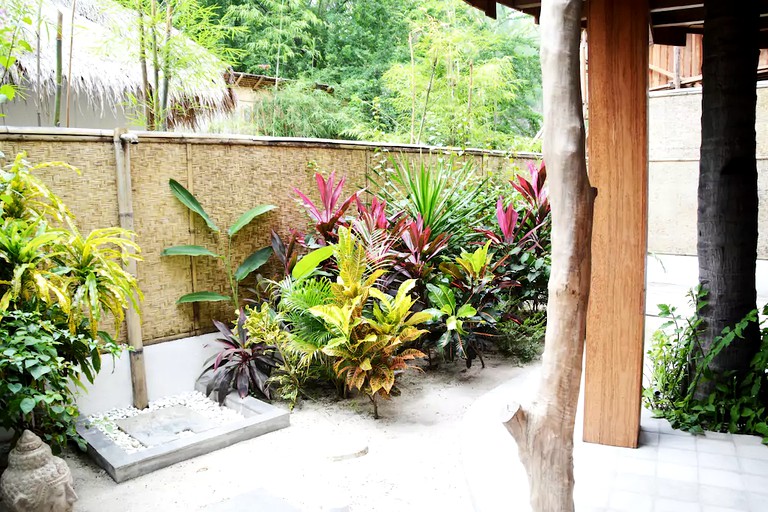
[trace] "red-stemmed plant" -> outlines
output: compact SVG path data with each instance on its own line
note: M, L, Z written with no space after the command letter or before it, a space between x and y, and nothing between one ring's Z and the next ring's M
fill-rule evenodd
M327 180L318 172L314 174L320 197L320 204L316 205L309 197L296 188L293 190L299 195L315 224L315 228L325 244L334 243L338 237L336 233L340 220L353 201L357 198L359 191L354 193L342 202L340 202L341 193L346 180L343 176L336 184L335 170L329 176Z

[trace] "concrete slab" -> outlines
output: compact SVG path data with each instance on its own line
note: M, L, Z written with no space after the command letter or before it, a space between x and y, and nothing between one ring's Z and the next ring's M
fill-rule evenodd
M286 502L270 494L266 490L259 489L235 496L214 504L202 507L198 510L209 512L240 512L252 510L257 511L282 512L300 512L300 510L292 506Z
M86 417L81 417L77 423L77 431L87 443L89 455L118 483L137 477L185 460L249 439L289 426L290 420L288 412L251 397L241 399L236 392L231 392L225 400L225 406L238 411L244 416L242 420L208 429L191 435L180 436L175 440L155 445L134 453L127 453L97 428L90 428ZM205 387L205 383L198 383L198 387Z
M197 412L182 405L178 405L115 421L119 428L140 442L145 446L150 447L168 443L177 440L184 432L199 433L215 428L216 423Z

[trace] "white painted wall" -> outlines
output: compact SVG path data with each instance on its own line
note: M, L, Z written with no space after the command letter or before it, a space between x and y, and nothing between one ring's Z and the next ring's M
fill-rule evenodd
M70 106L70 128L112 129L119 127L130 127L138 130L139 126L132 126L122 106L113 104L107 101L85 97L74 92ZM0 126L19 126L38 127L37 114L38 108L36 98L33 91L25 91L26 98L17 97L13 102L3 104L0 108L0 112L4 113L6 117L0 117ZM54 100L53 96L43 96L41 106L41 127L53 127L53 110ZM65 127L66 111L64 100L62 100L61 115L61 126Z
M652 253L696 256L697 238L697 197L701 127L701 88L651 93L649 104L649 225L648 250ZM758 258L768 259L768 82L760 82L757 89L757 119L756 123L758 170L759 222Z
M217 334L208 334L148 346L143 349L147 375L147 383L149 400L153 401L163 397L194 390L194 385L203 368L205 361L219 350L220 344L215 341ZM110 359L104 359L102 370L95 380L94 385L87 385L88 393L80 391L76 402L82 415L88 415L118 407L128 407L132 405L132 387L130 373L129 353L125 352L115 362L114 367Z
M687 292L698 285L698 260L696 256L652 254L647 257L646 278L646 314L655 317L658 313L658 304L669 304L677 306L681 312L690 313L692 309L688 303ZM768 302L768 260L757 260L756 272L757 307L760 308Z

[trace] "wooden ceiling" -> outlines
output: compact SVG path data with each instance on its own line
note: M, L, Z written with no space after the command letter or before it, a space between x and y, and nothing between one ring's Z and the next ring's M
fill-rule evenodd
M650 7L649 11L650 21L654 43L667 45L684 46L686 34L691 33L702 34L704 22L704 0L649 0ZM501 4L534 16L538 22L541 0L499 0ZM756 1L760 6L761 17L760 24L761 35L760 42L761 48L768 48L768 0L732 0L736 2L743 1L747 2ZM496 14L496 0L464 0L482 10L488 15L495 18Z

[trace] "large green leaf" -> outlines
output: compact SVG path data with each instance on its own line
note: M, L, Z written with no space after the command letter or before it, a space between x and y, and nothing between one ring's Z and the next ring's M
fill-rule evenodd
M477 310L471 305L467 303L461 306L455 315L459 318L469 318L477 314Z
M202 292L196 292L184 295L177 300L177 304L191 303L198 302L211 302L228 300L232 299L228 296L225 296L214 292L204 291Z
M205 256L218 257L220 256L204 247L195 245L184 245L180 246L174 246L167 248L162 251L161 256Z
M427 285L429 301L437 308L446 314L451 315L453 314L456 308L456 300L453 290L442 284L438 286L428 283Z
M171 191L178 200L192 211L200 216L206 223L211 230L217 233L220 231L216 224L212 221L198 201L190 192L174 179L170 179L169 184Z
M238 282L243 280L251 273L261 267L270 257L273 251L272 247L268 246L263 248L262 248L250 255L238 268L235 273L235 278Z
M20 408L24 414L27 414L31 412L34 408L36 404L36 401L32 398L28 397L23 399L20 403Z
M299 260L294 267L292 273L292 277L295 279L300 279L309 275L324 261L333 255L334 250L334 246L326 246L312 251Z
M246 212L229 228L228 233L230 237L237 233L241 229L247 225L257 217L276 208L276 206L267 204L268 205L260 205Z

